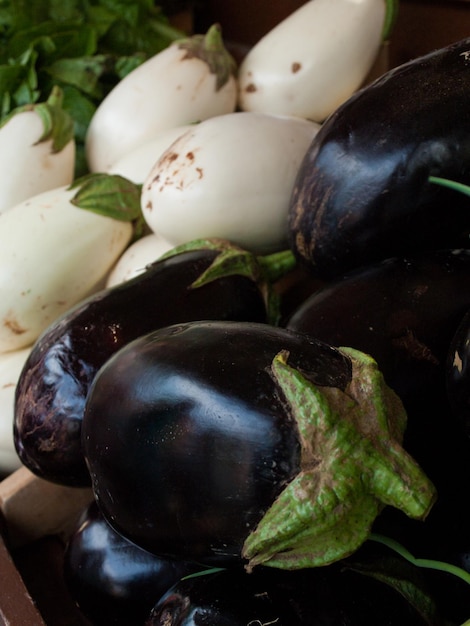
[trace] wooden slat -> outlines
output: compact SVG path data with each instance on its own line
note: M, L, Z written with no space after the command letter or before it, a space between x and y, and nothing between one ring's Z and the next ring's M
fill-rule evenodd
M6 521L9 545L15 547L48 535L67 535L75 524L77 517L92 499L92 493L90 488L78 488L59 485L40 478L31 473L27 468L22 467L0 482L0 509Z
M1 537L0 538L0 626L45 626L45 623L41 615L26 588L22 578L17 570L11 557Z

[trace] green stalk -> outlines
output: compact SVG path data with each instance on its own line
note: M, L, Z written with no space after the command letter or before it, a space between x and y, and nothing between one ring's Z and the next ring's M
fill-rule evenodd
M386 536L376 533L371 533L369 536L369 540L382 544L393 550L410 563L417 567L431 569L451 574L459 578L466 583L470 585L470 573L459 567L449 563L437 560L431 559L416 558L403 546L398 542ZM470 620L466 620L465 624L470 623Z
M459 182L444 178L434 176L430 176L428 180L432 183L435 183L453 190L458 191L466 195L470 196L470 186Z
M285 250L283 251L264 256L257 256L258 263L262 269L267 280L272 283L283 277L291 271L294 270L297 265L296 259L293 253L289 250Z
M244 276L255 282L263 296L265 303L269 322L276 326L279 320L279 297L272 284L295 268L296 261L292 252L287 250L264 256L258 256L226 240L217 238L209 239L197 239L175 247L160 258L165 259L186 251L206 249L213 250L218 253L213 262L193 283L190 287L197 288L223 277L234 275Z
M386 41L389 39L394 26L398 15L399 5L399 0L385 0L386 6L386 11L382 33L382 40Z

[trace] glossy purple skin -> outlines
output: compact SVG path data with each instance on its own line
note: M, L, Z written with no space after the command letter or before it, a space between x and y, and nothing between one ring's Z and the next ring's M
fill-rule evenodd
M301 368L315 383L344 388L352 376L350 359L326 345L266 324L204 321L173 326L142 337L120 351L100 370L90 390L83 422L83 444L96 499L105 517L126 536L151 552L213 564L240 562L243 541L280 492L299 471L300 445L296 423L270 372L272 360L281 350L288 350L290 366Z
M456 250L443 250L427 254L393 258L367 266L328 283L310 296L293 312L285 324L287 328L304 333L336 346L351 346L372 355L377 362L389 386L395 390L405 403L415 397L420 402L425 395L442 392L449 344L463 314L470 306L470 249Z
M249 574L236 570L226 570L217 574L182 581L169 590L152 611L144 626L239 626L269 624L277 626L368 626L386 625L391 626L425 626L424 622L415 610L394 590L383 583L345 568L330 566L292 572L263 570Z
M470 438L470 307L463 317L452 339L448 353L446 377L447 391L452 411L466 435Z
M470 227L468 200L464 195L429 182L430 175L470 184L470 118L467 113L470 78L468 54L470 39L466 39L390 70L364 89L357 92L330 116L312 142L299 169L289 209L289 240L292 249L315 275L330 279L356 268L393 256L414 254L438 248L467 246Z
M34 345L17 384L14 426L15 446L24 465L37 475L57 483L74 486L85 486L91 483L83 457L81 442L81 426L86 396L96 373L106 360L125 344L139 336L172 323L202 319L222 319L266 321L267 313L261 291L254 281L239 275L222 278L196 289L190 287L193 281L201 275L213 261L217 253L212 250L199 250L180 254L172 258L154 263L145 273L121 285L102 291L81 303L48 328Z
M146 552L120 535L105 521L94 501L83 514L68 541L64 556L64 577L68 588L73 598L85 616L96 626L128 626L133 623L138 624L143 622L153 606L166 591L183 577L198 570L197 566L183 561L171 561Z
M425 255L392 259L357 270L329 283L306 300L288 320L287 327L335 345L347 345L371 354L376 360L389 386L400 395L408 414L404 445L435 484L439 498L424 523L413 521L388 507L378 520L385 534L391 534L410 548L414 548L430 558L455 562L458 554L469 546L468 521L470 517L470 500L466 495L470 481L470 440L464 437L456 416L452 414L446 387L447 359L450 344L463 315L470 306L470 249L456 251L446 250Z

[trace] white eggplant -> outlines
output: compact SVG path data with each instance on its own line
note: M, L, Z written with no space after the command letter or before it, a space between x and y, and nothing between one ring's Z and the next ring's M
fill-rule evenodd
M73 123L69 116L61 109L62 99L62 92L55 88L46 102L17 108L3 121L0 130L0 213L33 196L50 189L69 184L73 181L75 164L75 142L73 134Z
M282 249L286 246L288 204L299 166L312 140L320 128L318 124L298 118L257 113L237 112L205 120L177 139L155 164L142 188L141 205L143 216L152 231L158 233L176 246L194 239L217 237L229 240L253 252L267 253Z
M31 349L32 348L28 347L23 349L11 352L0 354L0 474L6 475L16 470L22 465L15 448L13 436L14 408L14 403L15 391L18 379Z
M121 158L109 168L108 173L120 175L138 184L142 184L146 179L152 167L164 151L178 138L187 130L192 126L188 124L164 130L160 132L152 139L146 141L132 150Z
M158 132L170 128L196 122L235 110L237 98L237 84L235 76L235 62L224 47L219 27L214 25L205 36L197 35L174 43L140 65L117 84L99 105L89 125L85 143L86 155L89 169L93 172L107 172L113 163Z
M121 256L109 274L105 286L108 288L122 283L144 272L149 264L155 261L162 255L174 247L162 237L154 233L151 233L140 238L127 248Z
M64 186L35 196L0 215L0 352L17 350L32 344L50 323L98 287L131 240L133 229L132 223L110 217L77 206L72 202L79 190Z
M266 112L278 114L294 115L321 122L362 85L372 67L384 39L393 20L397 0L309 0L272 29L251 48L241 63L238 76L239 88L238 106L241 110Z

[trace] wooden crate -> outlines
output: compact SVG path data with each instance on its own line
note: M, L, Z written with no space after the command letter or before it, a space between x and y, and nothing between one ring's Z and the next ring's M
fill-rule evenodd
M64 487L53 484L36 477L24 467L0 481L0 511L5 527L5 542L0 538L0 626L89 626L87 620L80 615L68 593L61 575L61 562L65 541L78 516L92 498L91 490ZM382 50L373 73L379 73L390 67L462 38L470 34L470 2L463 0L459 2L435 2L428 0L402 0L398 20L392 39ZM194 14L178 14L179 25L186 29L202 30L214 21L221 22L225 38L243 52L274 25L303 3L298 0L257 0L214 0L195 4L200 9Z
M91 488L72 488L57 485L37 477L25 468L21 468L0 482L0 511L5 528L0 543L0 626L30 626L87 624L76 609L62 579L61 560L65 543L79 515L92 499ZM45 615L49 617L46 623Z

